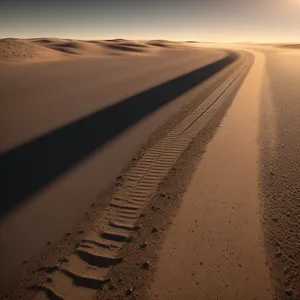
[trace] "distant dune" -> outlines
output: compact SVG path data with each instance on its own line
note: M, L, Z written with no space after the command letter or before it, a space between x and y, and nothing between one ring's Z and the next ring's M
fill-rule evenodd
M52 60L71 59L75 57L102 57L116 55L130 55L147 54L163 50L163 48L167 48L178 49L184 47L188 47L189 43L175 42L164 40L137 41L121 39L101 40L90 40L90 41L66 39L50 38L39 38L25 39L7 38L5 39L0 39L0 62L32 62Z
M300 44L281 44L277 46L284 48L285 48L300 49Z
M261 45L275 47L279 48L296 49L300 49L300 44L296 43L262 43L264 44L259 44Z

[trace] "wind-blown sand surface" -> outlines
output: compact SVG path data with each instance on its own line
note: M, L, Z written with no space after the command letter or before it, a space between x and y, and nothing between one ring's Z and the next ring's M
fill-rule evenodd
M124 298L126 289L135 286L148 293L150 299L174 299L197 298L200 294L205 299L253 299L269 299L273 296L265 257L262 232L259 215L258 178L257 165L259 160L257 135L259 131L257 121L260 97L259 90L264 72L263 59L259 56L258 62L246 80L219 131L208 146L202 140L191 146L190 161L206 151L186 194L180 210L168 232L174 212L163 209L163 202L176 203L181 197L194 169L190 167L185 176L179 163L171 172L139 224L145 233L144 238L149 238L148 247L141 252L140 240L124 249L125 263L112 270L112 281ZM4 125L0 132L6 134L1 141L0 152L4 153L33 138L117 102L122 96L134 94L178 76L209 64L225 55L222 51L214 54L212 50L192 52L194 42L184 43L159 40L147 41L132 41L119 39L102 41L85 41L49 38L27 40L17 39L0 39L0 61L5 67L0 75L0 92L9 91L2 104L14 112L11 116L2 113L2 124L13 118L10 135ZM94 202L100 176L101 184L110 176L113 181L139 147L156 128L153 124L162 124L192 99L184 96L183 101L153 117L150 122L144 120L112 146L107 147L101 159L94 157L48 186L25 208L34 212L35 217L20 210L14 215L16 222L8 222L1 229L9 243L5 244L7 258L16 254L12 252L34 253L29 244L41 243L36 248L46 248L41 260L32 262L26 259L19 270L25 280L20 290L13 289L19 284L17 276L12 290L17 293L8 299L21 299L25 286L49 275L56 267L56 262L63 262L85 235L93 217L97 218L107 202ZM272 222L285 224L283 233L279 230L273 232L276 249L275 258L285 263L286 255L291 268L281 268L280 272L286 273L286 281L281 284L290 286L281 288L286 297L298 299L291 283L298 286L297 276L298 265L294 262L299 256L296 237L298 225L295 209L279 219L291 219L284 222L278 222L277 216ZM73 214L67 208L77 206L77 218L85 209L78 203L83 199L91 208L83 222L77 224L63 239L58 248L54 231ZM145 287L151 286L145 271L139 267L146 260L150 260L150 269L147 274L157 270L152 287L148 292ZM271 46L281 53L298 53L299 44ZM110 299L111 294L116 297L116 291L99 291L99 299ZM73 275L79 276L84 266L74 264L72 268ZM5 258L6 269L11 271L11 264L19 265L20 255L18 263ZM210 131L215 131L219 120L200 137L210 136ZM47 242L43 235L50 228L54 237ZM84 289L74 289L77 296L86 296ZM51 224L45 232L41 234L43 222ZM288 73L291 67L280 73L288 74L290 78L299 77ZM273 170L269 190L274 191ZM18 78L18 89L14 89L15 82L11 78ZM295 57L290 57L290 66L295 65ZM104 249L102 254L112 254L111 249ZM297 84L296 80L290 85L291 92ZM88 252L93 252L91 245L85 245ZM166 239L159 257L160 244ZM270 90L266 89L264 98L268 98ZM108 248L113 248L117 241L112 241ZM220 111L220 119L225 113L225 108ZM289 201L276 201L278 206ZM5 228L11 229L16 234L12 235ZM27 76L16 76L19 71ZM291 93L290 99L299 99ZM287 210L279 207L277 213ZM117 118L112 124L123 121ZM119 224L113 224L116 228L124 226ZM122 178L116 182L122 186ZM125 226L134 226L128 221ZM154 212L161 217L153 217ZM286 226L289 221L294 226ZM296 199L292 205L298 205ZM135 146L129 149L128 144ZM278 187L284 186L279 182ZM278 273L278 277L285 278Z
M136 41L120 39L106 40L90 40L90 41L66 39L50 38L39 38L25 39L8 38L0 40L0 62L33 62L53 60L69 59L83 57L102 57L114 55L147 54L166 48L181 49L193 43L174 42L163 40Z
M21 161L30 164L20 172L8 172L0 178L13 178L10 192L23 193L21 197L9 210L1 221L0 227L1 243L1 279L10 277L15 268L19 272L13 279L17 285L21 283L18 276L25 270L33 270L22 277L29 280L33 276L47 275L40 266L51 265L59 258L54 253L64 255L61 247L55 248L60 241L72 252L90 224L90 217L91 206L99 199L100 206L108 202L98 195L110 186L131 161L133 156L155 131L186 105L195 100L196 95L212 90L218 81L208 79L230 63L227 51L190 47L184 43L160 41L126 41L122 40L100 41L76 41L57 39L39 39L29 40L7 39L1 41L1 54L6 53L2 62L0 75L1 113L1 163L5 161L6 154L16 153L29 154L28 148L44 147L45 153ZM36 172L36 158L43 158L46 167ZM27 187L41 179L40 185L28 194ZM53 167L59 170L58 174L43 176ZM99 126L99 120L103 114L108 126ZM73 227L82 217L86 226ZM37 260L41 252L48 253L47 259ZM110 140L99 145L97 141L103 137ZM94 205L94 216L96 217L99 207ZM183 94L196 86L190 95ZM39 266L31 264L31 256ZM121 112L117 103L123 103ZM206 80L205 88L200 84ZM21 291L15 299L20 299ZM107 108L116 106L113 111ZM19 155L10 157L19 159ZM101 50L95 54L96 48ZM64 237L65 233L73 233ZM108 119L106 114L113 117ZM65 141L65 146L60 145Z
M238 299L258 299L271 300L273 294L270 276L266 261L262 225L260 221L259 172L258 160L259 154L258 148L260 90L263 81L264 55L258 54L254 66L242 87L238 92L233 105L229 110L220 127L218 132L207 147L206 152L199 164L182 202L182 206L167 236L159 259L156 277L148 293L149 299L179 300L184 299Z
M127 287L133 287L135 298L146 299L264 299L272 299L273 290L265 255L264 240L260 216L258 149L260 88L263 80L264 56L258 53L256 63L238 92L232 105L210 143L207 142L215 132L222 116L222 112L199 136L160 188L157 199L154 200L140 223L142 233L138 235L137 242L148 241L147 249L140 249L135 245L127 247L123 252L125 263L123 267L117 266L111 275L118 290L120 299L126 299L125 292ZM183 193L184 195L177 216L170 222L170 213ZM98 299L109 299L114 294L100 291ZM194 165L189 160L199 159L203 155L193 176ZM151 262L148 270L139 267L146 261ZM193 178L185 193L185 188L192 176ZM157 227L158 232L154 233L150 230ZM163 243L162 250L158 250Z

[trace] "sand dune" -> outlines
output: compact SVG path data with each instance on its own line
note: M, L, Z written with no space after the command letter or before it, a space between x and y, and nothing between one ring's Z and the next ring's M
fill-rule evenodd
M146 43L149 45L159 47L170 48L183 45L184 43L170 41L164 40L151 40Z
M111 42L125 42L128 40L124 39L109 39L104 41Z
M119 39L114 39L116 40L110 40L102 41L100 42L103 47L104 47L108 50L117 51L121 51L137 53L147 53L151 52L155 49L149 45L146 44L146 43L135 41Z
M42 44L33 42L34 41L19 39L13 39L10 38L6 39L0 39L0 61L39 61L52 59L55 60L61 58L61 54L58 52L43 46Z
M97 44L92 44L87 42L75 40L67 41L69 40L61 40L54 42L45 44L45 47L58 51L70 54L80 55L84 55L89 56L89 55L96 56L98 55L101 56L104 54L102 50L104 50Z
M124 51L135 52L147 52L147 47L143 48L136 46L131 46L119 44L105 44L104 46L109 49L114 50Z
M279 48L296 49L300 49L300 44L294 43L264 43L259 45L268 46Z
M281 44L280 47L286 48L299 49L300 49L300 44Z
M50 38L40 38L24 39L8 38L0 40L0 62L30 62L67 59L89 57L99 57L115 55L127 55L150 54L157 51L161 51L165 48L181 49L184 47L188 47L188 43L173 42L165 40L137 41L120 39L104 40L90 40L90 41L66 39Z

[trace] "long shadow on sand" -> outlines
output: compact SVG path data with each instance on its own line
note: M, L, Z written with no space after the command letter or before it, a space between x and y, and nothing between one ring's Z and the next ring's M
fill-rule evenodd
M5 215L12 209L52 180L57 176L71 167L77 162L84 158L129 127L133 125L146 116L204 81L237 59L238 55L231 52L228 56L215 62L185 74L123 100L109 107L105 108L90 115L53 131L26 143L4 154L0 158L0 179L1 185L0 190L1 206L0 215L1 219Z

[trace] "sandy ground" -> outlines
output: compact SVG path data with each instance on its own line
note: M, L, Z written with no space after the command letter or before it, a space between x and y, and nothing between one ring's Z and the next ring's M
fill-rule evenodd
M76 59L56 61L46 61L38 63L8 63L1 66L0 80L1 86L0 92L2 96L1 107L0 153L3 153L17 146L62 126L72 122L124 99L145 90L216 60L224 56L224 52L219 52L208 50L201 51L193 49L185 50L180 49L172 50L164 47L161 51L148 55L114 56L110 55L100 58L88 58L84 55L78 55Z
M48 134L80 119L88 119L89 115L99 111L126 98L161 84L173 78L210 64L226 55L224 51L185 49L173 45L167 46L165 41L150 41L151 47L156 47L160 50L148 55L126 55L88 58L82 55L76 59L63 59L51 61L38 62L31 58L26 63L6 62L1 66L0 81L0 93L5 96L1 104L1 152L6 155L19 146L28 145L35 139ZM136 125L129 128L96 151L91 151L89 157L80 155L80 161L66 172L62 172L52 181L33 194L22 198L22 205L14 207L9 212L5 209L5 215L1 220L1 276L3 280L8 278L17 267L20 274L20 265L23 261L22 269L27 268L28 260L35 259L35 254L54 250L56 243L62 239L66 233L72 232L72 236L63 240L70 252L82 234L82 227L73 228L82 217L89 224L89 217L84 215L93 203L101 198L103 192L113 184L116 178L128 164L141 146L153 132L194 99L195 93L200 93L207 90L201 86L192 94L178 97L158 110L145 115ZM58 145L64 159L68 158L73 142L69 144L67 138L65 146L61 147L56 143L51 146ZM59 152L53 152L50 147L46 160L52 165L56 165ZM26 176L32 183L34 176L30 166L31 176ZM108 41L107 43L124 43L124 41ZM48 258L50 262L56 256L51 254ZM68 139L77 136L69 132ZM210 82L210 89L214 87L215 82ZM23 189L21 185L13 191ZM95 138L95 131L89 138ZM106 128L101 128L102 135ZM127 118L124 114L123 124ZM135 115L133 110L129 115ZM117 85L118 89L113 88Z
M218 132L214 137L218 123L217 119L206 128L172 171L158 193L169 195L168 201L160 197L153 199L151 205L160 209L154 212L149 208L140 223L143 229L136 236L137 241L147 241L148 245L147 249L141 251L137 245L129 245L123 252L126 262L114 268L110 274L117 289L114 295L123 300L126 289L133 288L133 298L148 299L198 299L199 295L206 299L299 299L300 286L299 273L299 178L298 158L299 144L299 108L299 90L297 86L300 57L299 51L278 50L273 47L252 46L261 53L256 54L256 63L223 121ZM99 299L110 299L111 293L99 292ZM150 261L150 268L146 271L139 267L146 261ZM154 226L159 230L155 237L150 231ZM194 162L202 158L197 167Z
M234 103L222 121L232 99L227 102L214 119L194 142L171 172L139 221L140 230L133 233L133 240L122 251L123 263L112 268L110 275L113 283L99 291L99 299L124 298L127 288L133 288L133 295L128 298L168 299L228 299L298 299L299 283L297 270L299 266L299 225L297 211L299 195L297 159L297 129L298 108L297 70L295 66L300 60L296 51L273 52L269 50L263 50L267 57L266 64L263 54L255 53L256 62L235 98ZM31 205L10 215L1 225L1 241L5 238L5 252L1 246L1 257L13 248L9 242L11 235L7 223L14 230L24 229L29 235L17 234L25 238L17 241L22 251L15 252L13 261L3 260L11 269L20 253L25 257L42 248L50 236L48 231L40 232L41 228L35 225L44 223L46 229L62 234L59 222L53 226L53 216L57 217L57 212L40 216L40 204L52 209L58 206L45 205L45 197L43 201L31 201ZM19 269L23 277L22 288L16 291L18 284L14 283L12 297L28 299L21 289L47 276L47 271L37 271L47 263L51 265L69 255L80 241L92 222L103 211L107 201L93 202L95 195L78 213L73 215L75 219L86 211L91 203L93 207L85 219L60 242L49 243L39 261L33 261ZM108 156L103 155L98 166L107 164L108 170L117 165L106 185L112 182L141 145L129 148L124 157L123 163L118 160L120 146L139 140L142 135L145 141L159 126L176 113L180 116L183 106L192 103L193 93L188 97L179 97L177 104L169 105L154 117L146 119L104 148ZM64 193L73 201L75 196L82 199L89 193L100 188L91 180L96 174L85 170L95 170L95 155L79 165L80 176L76 178L74 169L42 192L53 200L67 180L74 191L73 195ZM35 136L68 122L61 114L57 123L44 122L43 128L24 130L20 136L6 134L2 148L2 153ZM145 83L159 73L156 84L168 78L176 69L179 73L189 70L188 64L194 65L198 58L198 51L193 58L181 61L178 65L166 64L163 69L157 68L144 77ZM165 45L167 41L151 41L146 44L164 49L139 56L143 57L136 69L153 64L149 56L164 59L173 55ZM74 60L62 56L54 59L60 64L43 66L54 67L54 74L59 68L73 70L79 65L81 70L88 65L79 59L74 66ZM4 81L10 79L20 70L15 63L18 59L6 57ZM32 54L27 60L30 72L35 73L42 60L50 59ZM131 59L137 57L125 54L126 59L117 61L115 68L122 62L131 66L135 65ZM79 104L67 118L72 121L82 109ZM162 136L177 122L177 114L173 123L163 126ZM117 50L123 49L127 40L104 41L121 45ZM58 41L44 41L36 40L29 43L51 43L49 50L57 51L51 46ZM100 104L101 108L118 100L115 95L107 102ZM84 41L79 41L76 49L85 48L84 53L88 52ZM215 53L205 57L206 63L217 58ZM95 62L91 49L86 58L92 58L90 68ZM150 261L150 269L140 268L146 261ZM58 211L66 216L61 209L71 207L66 202ZM177 49L177 55L182 56L187 50ZM144 240L149 244L144 250L140 246ZM76 289L85 298L88 291ZM88 109L91 113L97 106L90 105ZM140 73L134 71L133 83ZM34 247L29 251L24 248L26 244ZM20 225L20 211L25 221ZM133 86L124 80L124 87ZM61 55L76 55L65 51ZM294 136L292 147L290 135ZM217 83L212 80L211 88ZM272 295L274 285L276 296ZM105 58L109 66L112 62ZM284 148L289 148L286 156ZM104 192L100 197L108 197ZM81 189L84 178L85 187Z
M173 222L174 214L182 209L181 200L189 184L197 165L197 163L205 152L207 145L216 132L219 125L231 104L233 99L232 94L223 104L209 124L205 127L176 164L160 187L156 195L151 201L144 215L140 219L138 223L141 228L138 232L133 234L133 243L127 244L121 253L125 260L123 263L113 267L109 275L112 280L113 285L117 287L116 291L99 291L99 295L97 299L112 299L113 296L119 299L127 298L124 294L128 288L133 288L133 296L128 298L137 299L146 299L149 286L155 279L160 267L160 259L163 254L161 250L164 244L164 239L169 237ZM169 282L167 276L163 279L169 289L175 289L179 285L190 287L194 286L194 282L190 284L188 274L185 275L182 270L178 270L181 280L174 283L175 286L171 286L172 281ZM189 247L180 242L179 245L173 245L172 249L184 247L184 252L189 251ZM149 269L143 269L142 265L149 260ZM149 245L145 248L141 249L139 244L145 242ZM198 257L189 258L198 262ZM157 230L153 234L153 227ZM183 240L185 236L180 236ZM172 268L172 264L167 267ZM171 263L176 264L175 260ZM172 274L168 274L172 278Z
M254 65L221 125L219 131L208 146L204 155L183 198L181 207L166 238L159 260L157 274L148 294L149 299L272 299L272 285L266 261L262 227L260 220L259 178L258 166L259 160L258 140L259 126L259 109L264 70L264 56L256 53L256 60Z
M299 124L300 110L299 102L300 96L299 82L300 72L300 51L283 49L279 50L263 50L266 57L267 74L265 78L266 84L271 91L271 97L260 104L260 168L262 199L264 203L264 219L265 237L272 275L274 279L276 291L276 299L300 299L300 280L299 276L300 260L300 223L299 216L300 184L300 163L299 159L300 139L300 128Z

